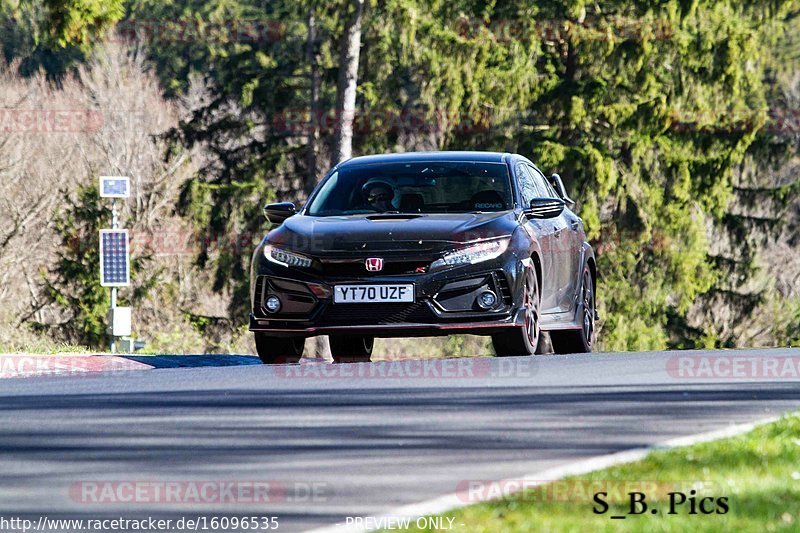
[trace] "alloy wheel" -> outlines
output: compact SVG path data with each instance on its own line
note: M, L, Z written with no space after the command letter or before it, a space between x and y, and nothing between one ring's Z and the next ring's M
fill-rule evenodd
M583 287L583 330L587 345L591 349L594 333L594 323L595 307L594 295L591 277L588 271L584 272Z
M540 333L540 302L538 284L532 271L529 269L526 275L524 299L525 315L525 328L529 343L535 348L538 344Z

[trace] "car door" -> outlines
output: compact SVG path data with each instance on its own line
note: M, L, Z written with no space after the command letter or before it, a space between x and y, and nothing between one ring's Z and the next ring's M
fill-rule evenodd
M563 312L574 311L577 302L576 295L579 288L580 270L580 256L582 245L582 220L567 207L560 216L554 219L554 235L555 247L554 268L558 273L559 283L557 300L559 309ZM532 170L536 182L538 186L545 189L545 195L554 198L560 197L538 168L533 166Z
M542 293L541 297L542 313L549 313L558 312L559 308L558 299L558 288L559 284L558 275L554 262L554 219L527 219L524 227L527 232L539 242L541 250L542 276ZM519 163L516 168L517 182L519 188L523 209L528 208L532 199L544 196L543 192L537 184L529 166L523 163Z

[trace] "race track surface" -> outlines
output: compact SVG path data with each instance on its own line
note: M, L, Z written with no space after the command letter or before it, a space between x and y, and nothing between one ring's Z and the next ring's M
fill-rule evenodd
M585 458L654 444L672 438L754 421L799 408L800 380L790 367L798 368L799 349L718 352L671 352L385 362L351 365L238 366L158 369L73 376L0 380L0 516L64 518L164 518L230 516L278 516L281 531L299 531L344 522L346 516L379 515L398 507L455 492L467 481L512 478ZM192 495L191 488L204 490L227 483L234 486L235 493ZM172 495L158 490L172 483ZM256 498L247 491L256 486Z

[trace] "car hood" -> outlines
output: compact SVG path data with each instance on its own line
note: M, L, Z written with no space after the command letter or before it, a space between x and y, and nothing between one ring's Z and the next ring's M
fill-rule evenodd
M459 244L476 240L510 235L516 227L514 211L496 213L385 215L365 215L316 217L301 215L290 217L280 226L269 233L267 240L273 244L316 255L337 255L361 252L439 252Z

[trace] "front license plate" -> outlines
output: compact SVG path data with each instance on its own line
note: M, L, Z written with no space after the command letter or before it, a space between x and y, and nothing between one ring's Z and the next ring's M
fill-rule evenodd
M413 284L400 284L386 285L382 284L380 285L339 285L335 286L334 299L334 303L397 303L414 302L414 288Z

